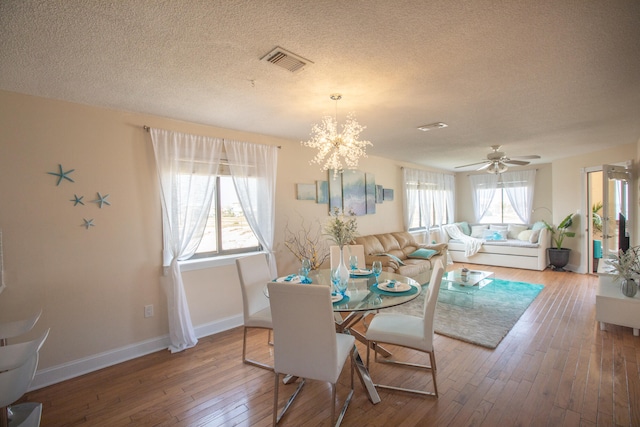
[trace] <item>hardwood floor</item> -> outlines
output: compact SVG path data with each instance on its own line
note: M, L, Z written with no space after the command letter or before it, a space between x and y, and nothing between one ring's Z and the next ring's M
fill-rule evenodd
M342 423L349 426L640 426L640 337L633 337L631 329L610 325L602 332L595 320L595 290L598 278L568 272L532 271L484 266L499 278L545 284L545 288L494 351L438 335L435 340L440 399L380 390L381 403L372 406L357 378L355 396ZM43 402L42 426L268 426L272 421L273 373L241 363L242 329L238 328L201 339L195 348L176 354L162 351L68 381L28 393L25 400ZM280 426L306 426L329 425L329 386L309 380ZM430 374L376 364L370 371L374 379L419 383L424 376L423 386L430 385ZM249 350L254 357L270 362L266 331L251 334ZM349 383L349 370L346 366L338 386L338 399L345 398ZM281 405L295 386L280 387ZM418 353L391 347L394 352L412 357ZM360 354L365 357L366 349L360 345Z

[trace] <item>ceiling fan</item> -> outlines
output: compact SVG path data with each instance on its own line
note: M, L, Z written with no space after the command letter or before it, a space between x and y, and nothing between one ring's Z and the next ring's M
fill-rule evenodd
M494 151L487 154L487 160L455 167L456 168L461 168L478 165L483 165L476 169L478 171L486 169L487 173L499 174L504 172L508 169L508 165L524 166L529 164L529 161L521 160L516 159L539 159L540 155L535 155L515 156L511 158L506 156L505 152L499 151L502 145L494 145L490 148Z

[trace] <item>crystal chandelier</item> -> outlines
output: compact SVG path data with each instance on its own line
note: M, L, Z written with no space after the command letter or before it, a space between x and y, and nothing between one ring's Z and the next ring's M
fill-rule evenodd
M358 140L359 133L367 127L359 124L351 114L347 116L346 121L342 126L342 132L338 133L337 110L337 102L342 98L341 94L333 94L329 97L336 102L336 113L334 117L328 116L323 117L322 123L316 124L312 127L310 140L301 142L305 146L317 149L318 151L310 163L320 164L322 170L334 169L334 176L346 168L353 169L357 168L360 157L366 157L366 146L373 145L370 141Z

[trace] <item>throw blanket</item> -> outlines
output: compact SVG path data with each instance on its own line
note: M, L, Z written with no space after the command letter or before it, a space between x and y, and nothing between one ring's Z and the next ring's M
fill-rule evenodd
M481 248L484 241L467 235L463 233L461 229L455 224L444 225L443 227L451 239L459 240L463 242L465 246L465 256L469 257L475 255Z

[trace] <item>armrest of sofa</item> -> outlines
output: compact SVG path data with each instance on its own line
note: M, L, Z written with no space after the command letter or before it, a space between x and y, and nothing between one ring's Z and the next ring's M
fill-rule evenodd
M419 244L418 247L421 248L430 249L438 251L440 253L447 250L448 248L448 243L443 243L429 244L423 243L425 244Z

